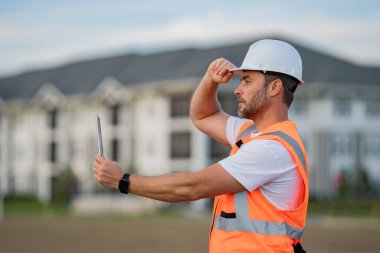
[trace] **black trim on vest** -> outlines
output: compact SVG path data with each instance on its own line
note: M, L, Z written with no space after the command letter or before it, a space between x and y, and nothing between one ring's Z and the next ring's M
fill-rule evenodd
M234 144L239 148L240 148L240 147L243 143L243 141L241 139Z
M224 218L236 218L236 213L227 213L223 211L221 211L221 215L220 216Z

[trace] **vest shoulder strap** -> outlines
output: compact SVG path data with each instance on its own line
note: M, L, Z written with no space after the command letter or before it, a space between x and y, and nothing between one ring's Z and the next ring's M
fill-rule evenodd
M253 121L249 121L245 123L240 127L240 128L238 132L237 136L235 140L236 142L243 138L244 137L250 134L251 132L256 130L256 127Z
M250 135L246 135L244 136L236 142L232 150L231 154L236 153L241 146L241 145L249 142L253 140L265 139L268 140L274 140L278 141L284 145L287 150L294 151L294 152L299 160L303 169L302 171L305 176L308 172L307 169L308 167L307 162L308 164L306 152L302 144L301 142L301 144L294 138L289 134L288 134L283 131L275 131L273 132L267 132L253 137Z
M277 131L273 132L265 133L257 137L259 138L256 139L260 139L260 137L271 137L271 135L273 139L281 139L287 143L294 151L297 155L301 162L304 169L306 169L307 165L307 162L306 153L302 144L299 144L294 138L282 131Z

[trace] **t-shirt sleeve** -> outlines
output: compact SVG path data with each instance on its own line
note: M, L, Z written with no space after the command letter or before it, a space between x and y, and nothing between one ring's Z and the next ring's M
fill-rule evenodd
M237 153L218 162L223 168L249 191L252 191L261 186L276 179L277 177L290 170L294 169L294 164L292 161L288 152L279 142L271 140L255 140L242 145Z
M250 120L246 119L242 119L237 117L230 116L228 119L226 129L226 133L227 139L230 145L232 146L235 144L237 135L238 135L239 130L242 126L242 125L248 121Z

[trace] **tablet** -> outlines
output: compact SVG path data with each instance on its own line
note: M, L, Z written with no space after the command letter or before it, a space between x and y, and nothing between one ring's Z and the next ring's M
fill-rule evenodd
M103 144L102 140L101 123L100 118L97 114L96 118L96 122L98 135L98 145L99 153L102 157L103 155Z

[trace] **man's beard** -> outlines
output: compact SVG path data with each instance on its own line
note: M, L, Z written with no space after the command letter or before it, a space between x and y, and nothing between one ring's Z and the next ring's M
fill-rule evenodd
M269 107L269 102L267 98L266 91L265 87L258 93L253 95L250 101L248 102L244 101L238 94L237 98L239 102L243 102L243 107L238 109L238 114L240 118L243 118L252 119L258 115L259 115Z

